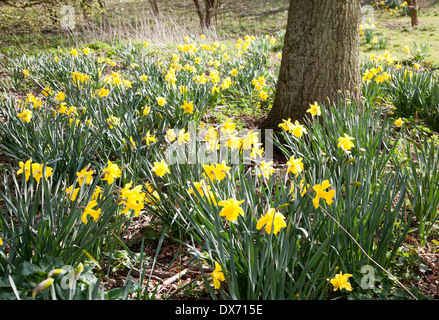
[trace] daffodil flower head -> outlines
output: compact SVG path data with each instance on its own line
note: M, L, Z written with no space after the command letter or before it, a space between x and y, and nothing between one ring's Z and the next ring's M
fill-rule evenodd
M396 127L401 127L404 123L404 122L401 117L397 119L394 124L395 124Z
M219 289L221 285L221 281L225 281L225 278L221 267L218 262L215 262L215 268L213 272L211 274L213 281L215 289Z
M77 181L81 187L84 182L88 185L92 182L92 178L93 172L92 170L88 170L88 167L85 167L80 171L76 173L77 177Z
M265 230L269 235L273 230L273 234L276 235L282 228L286 227L286 224L284 215L279 212L275 211L275 209L274 208L270 208L266 213L265 215L264 215L258 220L256 228L259 230L265 225Z
M243 216L244 215L244 211L243 210L240 206L244 201L245 200L238 201L233 198L229 198L228 200L223 200L218 203L218 205L223 207L219 214L220 216L224 216L227 220L232 222L237 220L237 219L239 215Z
M28 181L31 174L32 166L31 168L32 160L31 158L24 163L21 160L19 163L20 168L17 172L17 175L23 174L24 172L26 181Z
M307 132L306 128L302 125L296 120L294 124L290 127L290 131L292 132L294 136L298 138L302 137L303 134L307 134Z
M121 175L121 170L117 164L113 163L109 160L108 159L107 168L103 170L104 176L103 180L108 182L108 184L112 184L117 177L118 179Z
M177 141L179 146L180 146L184 143L188 142L190 138L190 136L189 132L185 132L187 131L183 128L184 129L179 130L178 134L178 138Z
M338 138L339 144L338 142L338 147L340 147L344 150L347 151L354 147L354 143L351 141L356 139L352 137L351 137L345 133L343 137Z
M321 114L321 108L316 101L314 104L310 104L310 107L306 112L310 113L312 116L312 117L316 116L320 116Z
M215 179L215 166L214 164L210 164L210 165L205 164L203 165L202 166L204 171L203 175L205 178L206 179L210 179L208 180L214 181Z
M29 123L32 117L32 111L28 109L22 109L24 110L16 115L24 122Z
M328 191L323 191L326 189L330 187L331 185L328 180L324 180L321 184L317 184L313 186L313 188L316 193L316 194L312 201L315 208L317 209L319 206L319 199L321 198L325 199L326 203L330 206L333 202L333 198L335 197L335 191L336 190L332 189Z
M153 167L152 170L157 176L161 177L168 173L170 173L169 165L163 160L160 162L155 162Z
M266 179L270 179L269 178L276 170L273 166L273 161L266 162L265 160L260 163L261 164L257 167L258 177L264 176Z
M166 99L163 97L157 97L156 99L159 106L164 106L166 103Z
M330 282L334 287L334 291L344 289L348 291L352 291L352 289L351 285L348 281L348 278L353 276L351 275L353 274L342 274L342 272L339 272L341 273L335 275L335 277L330 280Z
M146 141L146 145L149 146L150 146L150 143L154 143L158 141L157 140L156 136L151 134L149 130L146 134L145 138L143 139Z
M131 181L130 183L126 184L124 188L121 191L121 195L122 201L118 204L123 204L127 207L120 213L127 213L131 210L133 210L135 215L138 216L140 215L140 211L144 208L145 193L142 190L142 186L138 185L131 189L132 183Z
M224 122L222 129L221 127L221 132L224 134L233 134L235 132L236 128L236 123L233 122L232 119L227 119L225 123Z
M66 194L69 198L71 201L75 201L75 200L80 189L79 187L74 189L75 190L72 190L73 186L73 185L67 188L66 189Z
M292 155L287 163L288 166L287 173L291 172L292 173L296 175L301 172L303 171L304 166L302 162L302 158L295 159L294 155Z
M290 132L291 130L292 125L293 127L293 123L291 122L291 118L286 119L288 120L283 119L283 122L278 125L280 127L286 131L286 132Z
M217 180L220 181L224 179L228 174L229 176L229 171L231 168L225 164L225 161L224 161L220 164L215 164L214 169L214 173Z
M81 219L84 224L87 224L88 220L87 219L88 215L90 215L96 223L97 219L98 220L101 213L101 209L96 210L92 209L98 204L96 200L91 200L87 205L83 212L82 216L81 214Z
M206 186L206 184L204 180L201 180L201 181L193 183L196 189L202 198L203 196L204 198L204 191L206 190L210 190L210 186ZM195 192L193 188L192 188L188 190L190 194L195 194Z
M185 100L184 99L184 103L181 107L184 111L184 113L188 113L193 114L193 108L194 110L193 102L188 102Z

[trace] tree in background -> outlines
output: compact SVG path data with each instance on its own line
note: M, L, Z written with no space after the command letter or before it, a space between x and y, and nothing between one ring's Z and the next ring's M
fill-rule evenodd
M419 25L418 14L418 0L408 0L406 1L409 8L409 11L411 19L411 25L413 26L417 26Z
M360 77L359 58L359 43L360 5L359 0L290 0L287 25L280 69L273 106L268 116L260 126L261 129L277 129L283 119L302 120L309 106L315 102L323 102L328 99L335 100L340 90L359 94Z
M105 26L109 24L108 19L106 15L106 7L105 0L0 0L0 4L22 10L25 10L29 8L39 6L43 8L43 10L47 10L50 19L53 25L61 25L61 18L58 11L65 5L78 6L82 11L84 20L90 19L91 16L95 15L99 15L102 17L104 25Z
M203 28L207 28L207 29L211 27L212 19L214 16L216 11L219 6L220 0L204 0L204 11L202 8L199 1L197 0L193 0L196 10L197 14L199 18L201 27Z
M159 16L159 12L158 1L156 0L148 0L154 17L158 17Z

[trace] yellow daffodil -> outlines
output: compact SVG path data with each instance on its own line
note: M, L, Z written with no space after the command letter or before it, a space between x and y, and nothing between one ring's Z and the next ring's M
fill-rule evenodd
M45 87L47 88L43 89L42 94L46 97L50 95L52 95L52 91L50 87Z
M230 134L234 133L236 129L236 124L231 120L233 119L227 119L225 123L224 122L222 129L221 127L221 132L224 134Z
M175 132L174 129L169 129L168 131L167 129L166 136L169 141L169 142L173 142L176 138Z
M267 161L262 161L258 167L257 166L258 177L264 176L266 179L270 179L269 178L276 170L273 166L273 161L265 162Z
M394 124L395 124L396 127L401 127L404 123L404 122L401 117L397 119Z
M32 170L33 176L37 182L38 184L43 174L46 180L51 176L53 172L53 168L46 166L43 165L45 164L38 164L34 163L33 165L32 163Z
M353 144L352 140L356 140L352 137L351 137L345 133L343 137L338 138L339 144L338 142L338 147L340 147L344 150L347 151L354 147L354 142Z
M193 102L189 102L189 103L185 100L184 99L184 103L181 107L184 111L184 113L188 113L193 114L193 108L194 110Z
M282 121L284 121L277 126L281 127L284 130L288 132L290 132L293 125L292 121L291 123L291 118L286 119L288 120L283 119Z
M127 213L131 210L133 210L135 215L139 216L141 211L144 207L145 194L142 190L142 186L138 185L131 189L132 183L131 181L130 183L126 184L124 188L121 191L121 195L122 201L118 204L123 204L127 207L120 213Z
M229 200L223 200L218 203L218 206L222 206L224 208L220 211L219 216L223 216L229 221L236 221L239 215L243 216L244 215L244 211L243 210L240 206L244 201L245 200L238 201L232 198L227 199Z
M232 83L231 79L228 77L224 79L221 85L222 89L226 89L230 87Z
M166 103L166 99L163 97L157 97L156 99L159 106L164 106Z
M93 194L91 200L96 200L96 201L100 199L98 198L101 198L102 189L98 186L96 186L93 192Z
M32 111L28 109L24 109L22 112L17 114L18 117L24 122L29 123L33 116L32 113Z
M228 138L226 145L232 150L239 150L241 146L242 142L242 140L240 137L239 138L235 132L229 139Z
M205 190L209 191L210 190L210 186L206 185L205 181L203 180L202 180L198 182L194 182L194 185L196 189L202 198L203 196L204 198L204 194ZM191 194L195 194L195 192L193 188L192 188L187 191Z
M323 191L326 189L330 187L331 185L328 180L324 180L321 184L317 184L313 186L313 188L316 193L316 194L312 201L315 208L317 209L319 206L319 199L321 198L325 199L326 203L330 206L333 202L333 198L335 197L335 191L336 190L332 189L328 191Z
M68 110L67 104L63 102L64 103L61 103L59 107L58 112L59 113L63 114L67 112Z
M121 170L117 164L113 163L109 160L108 159L107 167L103 170L104 178L102 178L103 181L107 181L109 183L107 184L112 184L117 177L118 179L121 175Z
M235 76L237 76L239 71L237 70L239 69L234 68L236 69L231 70L230 72L231 76L237 77Z
M202 165L204 171L203 175L206 179L210 179L212 181L216 180L220 181L224 179L228 174L230 167L225 164L225 160L220 164Z
M305 187L305 183L304 179L301 179L300 183L299 184L299 189L301 197L302 197L306 194L307 190L308 187L309 189L309 183L308 185L307 183ZM294 181L291 185L291 189L289 193L292 194L292 195L293 200L295 196L294 193L295 186Z
M65 99L65 93L63 92L58 92L55 97L55 99L59 102L64 101Z
M268 93L263 90L262 89L259 93L260 98L265 101L266 100L267 100L269 96Z
M187 143L189 140L190 136L189 132L185 132L187 131L183 128L184 129L179 130L178 134L178 138L177 141L179 146L180 146L184 143Z
M221 285L221 281L225 281L225 278L221 267L218 262L215 262L215 268L213 272L211 274L213 280L214 286L215 289L219 289Z
M119 118L112 115L113 116L110 116L107 120L108 126L109 124L110 129L112 129L120 124L120 120Z
M330 280L330 282L334 287L334 291L344 289L348 291L352 291L352 289L351 285L348 281L348 278L353 276L351 275L353 274L342 274L342 272L339 272L341 273L335 275L335 277Z
M224 161L220 164L215 164L214 172L215 174L216 179L219 181L223 180L228 174L229 176L229 171L231 168L225 164L225 161Z
M145 116L149 114L151 109L149 106L145 106L142 112L143 116Z
M313 117L316 116L320 116L321 114L321 109L317 102L313 103L315 104L310 104L310 107L306 112L310 113Z
M101 98L106 97L108 95L110 91L104 87L103 87L97 91L98 96Z
M284 215L279 212L275 212L275 208L271 208L266 212L267 213L258 220L256 228L259 230L265 225L265 230L269 235L273 230L273 234L277 234L282 228L286 227L286 224Z
M66 194L70 199L71 201L75 201L75 200L80 189L79 187L74 189L75 190L72 190L73 186L69 186L71 187L66 188Z
M77 181L81 187L84 182L88 185L92 182L93 174L93 170L88 170L88 166L76 173L77 177Z
M145 136L144 140L146 140L146 145L149 146L151 142L157 142L156 136L155 135L151 135L150 132L151 131L148 131Z
M301 158L295 159L294 155L292 155L287 163L288 166L287 173L291 172L292 173L296 175L304 170L303 169L304 166L302 162L303 159Z
M87 218L89 214L93 219L95 223L98 220L101 213L101 209L96 210L92 209L98 204L96 200L91 200L87 205L83 212L81 216L81 219L84 224L87 224L88 221Z
M163 160L160 162L155 162L153 167L152 170L157 176L161 177L168 173L170 173L169 165Z
M291 128L290 126L290 130L294 136L298 138L302 137L303 134L307 134L307 131L302 124L301 126L297 120L296 120L294 124L292 124Z
M377 75L377 76L374 81L377 83L380 83L385 81L389 82L389 81L391 77L391 75L389 73L385 72L384 73Z
M25 176L25 180L28 181L31 174L32 166L31 168L32 160L31 158L24 163L21 160L19 163L20 168L17 172L17 175L23 174L23 172Z

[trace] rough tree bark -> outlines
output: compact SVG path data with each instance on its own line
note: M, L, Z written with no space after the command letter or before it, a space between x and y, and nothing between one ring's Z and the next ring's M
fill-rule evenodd
M407 2L411 19L411 25L413 26L417 26L419 25L418 14L418 0L408 0L405 2Z
M273 106L268 116L260 126L261 129L279 129L278 125L283 119L302 120L310 104L328 100L335 100L339 90L359 93L360 78L359 57L359 39L360 9L359 0L290 0L290 5L279 76Z
M154 17L157 18L159 15L159 9L157 0L148 0Z
M212 17L214 16L215 10L216 0L204 0L204 13L203 11L200 4L198 0L193 0L197 14L199 18L201 27L204 28L210 28L211 26Z

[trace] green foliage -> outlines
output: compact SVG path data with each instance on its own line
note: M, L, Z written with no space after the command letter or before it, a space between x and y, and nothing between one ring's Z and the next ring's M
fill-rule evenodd
M437 220L439 216L439 150L437 145L424 139L419 145L416 143L406 143L407 148L406 153L409 156L405 165L405 170L408 176L413 180L408 184L410 193L409 200L414 214L419 222L419 233L421 245L425 245L426 239Z
M0 101L0 149L11 164L2 166L0 233L3 244L0 248L1 293L5 299L41 299L155 299L159 292L158 285L150 289L152 274L165 238L171 237L187 249L200 269L205 288L213 299L383 299L423 297L416 289L403 286L415 279L404 276L406 270L420 268L419 259L400 253L408 232L417 231L423 242L431 235L437 222L438 191L437 186L438 156L433 134L438 96L437 79L427 70L411 69L425 57L423 52L407 59L405 68L388 53L371 55L371 60L362 63L362 104L345 92L339 100L319 104L322 112L294 124L284 118L284 130L274 136L275 144L291 162L284 165L272 163L262 157L269 147L256 130L241 130L245 125L242 115L260 116L272 104L283 32L277 37L246 37L228 45L188 36L181 45L171 45L157 54L155 44L135 42L112 44L97 42L85 46L29 55L13 55L4 66L8 76L6 91ZM142 239L139 252L133 249L138 243L125 243L128 228L140 214L152 216L161 233ZM120 271L128 273L124 287L110 290L101 286L101 281ZM336 288L331 279L341 272L349 275L352 291ZM374 267L376 277L372 288L363 287L363 266ZM405 130L418 123L408 118L416 116L426 121L432 129ZM74 290L63 288L68 273L76 274ZM145 255L146 240L157 246L155 257ZM84 183L80 178L83 168L90 170L91 180ZM293 159L300 161L298 173L290 172ZM354 144L350 148L338 143L348 138ZM73 273L68 270L52 272L67 265L74 266ZM318 192L318 187L326 180L328 191ZM193 282L178 290L196 290ZM395 125L395 117L405 117L400 127ZM227 207L231 198L238 202L237 207ZM430 140L418 140L417 133L427 136ZM377 51L388 44L377 42ZM291 129L300 126L301 135ZM129 274L140 273L136 280ZM114 181L106 180L114 172Z
M432 130L439 130L438 119L439 121L439 83L435 74L423 71L415 71L404 69L392 73L392 80L385 89L386 95L396 108L395 114L406 118L415 117L419 117L423 119Z

